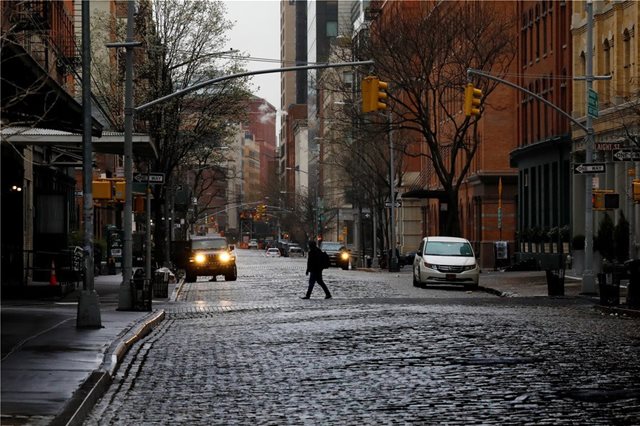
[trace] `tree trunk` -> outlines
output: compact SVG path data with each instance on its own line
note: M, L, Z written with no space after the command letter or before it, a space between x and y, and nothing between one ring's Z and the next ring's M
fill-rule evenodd
M462 235L460 227L459 214L458 191L453 189L448 192L448 202L446 215L445 228L445 235L449 236L458 237Z

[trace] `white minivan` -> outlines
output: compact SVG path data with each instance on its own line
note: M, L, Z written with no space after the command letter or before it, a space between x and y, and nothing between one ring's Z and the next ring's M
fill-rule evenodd
M414 259L413 268L413 285L417 287L430 284L463 285L467 288L477 289L479 280L479 269L471 243L463 238L453 237L436 236L423 238Z

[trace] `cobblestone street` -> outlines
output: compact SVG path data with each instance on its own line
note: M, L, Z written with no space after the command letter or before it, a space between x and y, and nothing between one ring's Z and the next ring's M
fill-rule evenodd
M177 302L168 307L166 320L128 353L105 397L97 404L85 424L400 424L640 424L640 336L637 320L601 314L586 299L502 298L482 292L469 292L456 288L414 288L411 283L410 267L398 273L329 269L324 277L335 299L324 301L322 290L316 286L311 300L299 300L306 290L305 259L266 258L258 251L239 250L237 282L211 281L201 276L198 282L185 284ZM483 273L480 280L500 279Z

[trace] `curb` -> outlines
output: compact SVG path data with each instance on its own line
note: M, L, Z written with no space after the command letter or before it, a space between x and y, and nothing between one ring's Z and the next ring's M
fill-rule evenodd
M488 287L480 286L478 286L478 290L501 297L506 297L510 296L510 293L504 292L503 291Z
M596 305L595 308L600 311L604 313L611 314L617 314L636 318L640 318L640 310L635 309L631 309L623 307Z
M55 417L51 425L59 425L74 426L83 424L86 417L95 404L104 394L112 382L115 372L130 348L154 329L165 317L165 311L161 310L149 314L114 341L105 354L103 362L100 368L92 373L74 394L61 413Z

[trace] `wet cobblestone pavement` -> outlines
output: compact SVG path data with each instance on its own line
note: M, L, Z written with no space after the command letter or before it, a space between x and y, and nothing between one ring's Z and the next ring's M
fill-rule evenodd
M585 299L500 298L480 292L468 292L457 289L420 289L412 287L408 269L398 274L331 269L324 275L335 299L323 300L320 288L314 291L315 300L299 300L306 288L303 259L265 259L256 252L240 251L238 282L188 282L162 325L129 352L112 385L85 423L90 425L119 424L432 424L640 424L640 321L601 314Z

